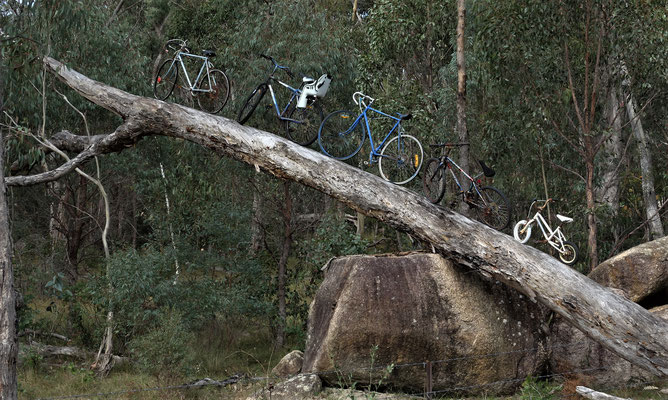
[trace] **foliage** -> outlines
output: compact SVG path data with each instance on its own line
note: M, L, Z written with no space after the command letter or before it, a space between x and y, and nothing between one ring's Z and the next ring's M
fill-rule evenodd
M519 393L519 399L524 400L547 400L560 398L561 385L544 380L539 380L533 377L528 377L523 383Z
M194 341L194 336L184 324L181 314L174 310L161 310L160 316L151 330L144 334L133 339L129 345L131 351L137 362L138 370L158 377L181 376L186 375L194 363L192 358L191 347Z

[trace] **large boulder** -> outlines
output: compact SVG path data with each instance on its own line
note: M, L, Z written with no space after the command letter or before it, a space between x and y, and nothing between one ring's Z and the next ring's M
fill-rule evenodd
M281 400L310 399L318 395L322 388L322 383L319 377L314 374L300 374L289 379L259 390L246 398L246 400Z
M327 384L382 385L421 393L425 384L425 360L433 361L432 378L434 391L455 389L455 393L513 393L527 376L539 373L546 363L546 309L497 281L488 280L435 254L415 253L409 255L351 256L332 260L326 271L325 279L318 290L309 312L308 333L302 372L317 372Z
M276 366L271 370L272 374L281 377L289 377L298 374L301 370L303 362L303 352L297 350L293 350L282 358Z
M564 374L576 377L584 384L601 387L626 387L654 381L657 379L654 375L630 363L608 350L558 316L552 326L550 338L550 347L551 351L549 357L550 371L554 374ZM659 317L668 320L668 305L654 308L649 311Z
M668 303L668 236L636 246L605 261L596 267L589 275L591 279L605 286L621 289L629 299L648 308L662 305Z

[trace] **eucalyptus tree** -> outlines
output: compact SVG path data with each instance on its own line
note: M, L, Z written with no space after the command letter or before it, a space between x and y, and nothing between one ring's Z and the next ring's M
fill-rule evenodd
M530 131L543 132L541 141L545 147L552 170L550 182L553 191L577 201L566 202L573 208L583 205L587 228L588 263L590 268L597 265L599 256L599 216L601 209L597 201L603 168L609 171L625 166L619 161L602 163L601 151L614 133L621 116L619 105L608 105L607 113L600 112L604 104L620 100L619 78L615 83L613 60L620 47L626 47L613 32L628 29L618 20L620 13L628 16L628 11L622 12L626 6L602 1L588 1L580 3L562 2L511 2L477 2L473 12L476 29L475 54L483 64L473 67L491 75L490 81L496 92L488 100L505 102L506 106L498 115L499 121L495 130L505 126L507 131L513 133L505 138L517 150L535 141ZM528 175L526 167L519 171L514 168L516 173ZM636 41L648 35L637 33ZM520 158L525 163L533 158L529 153L528 158ZM617 95L610 93L616 86ZM573 197L573 188L579 196ZM566 174L554 174L558 171Z

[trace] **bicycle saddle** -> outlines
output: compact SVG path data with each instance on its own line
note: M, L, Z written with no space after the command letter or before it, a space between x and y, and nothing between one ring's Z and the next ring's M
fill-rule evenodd
M572 218L558 214L556 216L559 221L563 223L569 223L573 222L573 218Z
M412 118L412 114L410 113L408 114L399 114L399 118L402 120L410 120Z
M214 51L210 50L203 50L202 53L203 56L208 57L215 57L216 55L216 53Z
M479 161L479 163L481 166L483 170L484 175L487 177L493 177L495 174L495 170L487 166L484 162L485 161Z

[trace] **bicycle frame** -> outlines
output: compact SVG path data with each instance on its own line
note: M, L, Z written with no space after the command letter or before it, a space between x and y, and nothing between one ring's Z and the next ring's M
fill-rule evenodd
M561 231L561 226L559 226L553 231L544 218L540 213L540 211L537 211L533 218L528 221L526 225L527 227L534 223L539 227L546 241L554 248L562 254L566 253L563 242L567 240Z
M194 95L197 92L211 92L211 84L209 72L213 65L208 61L208 57L193 54L180 51L178 51L175 56L170 69L178 62L184 74L188 88ZM183 57L192 58L202 60L202 65L197 76L194 81L191 81L183 60ZM203 73L209 81L209 89L204 90L194 87L195 83L199 82L201 77L203 80Z
M301 93L300 89L296 89L285 83L273 77L273 71L272 74L265 83L268 86L271 97L272 102L278 118L283 121L287 121L297 123L302 123L302 121L297 120L289 118L283 116L288 109L292 103ZM292 94L284 109L281 111L278 104L275 93L271 84L271 81L275 81L292 92Z
M379 153L379 151L387 141L396 129L400 141L401 139L401 130L396 128L400 127L401 118L396 117L385 113L376 109L372 108L371 103L364 108L350 127L346 132L347 133L354 130L363 118L371 147L371 151L369 155L369 164L373 164L377 157L389 157ZM396 122L392 128L378 146L374 145L371 129L369 124L368 111L372 111L383 116L395 120Z

